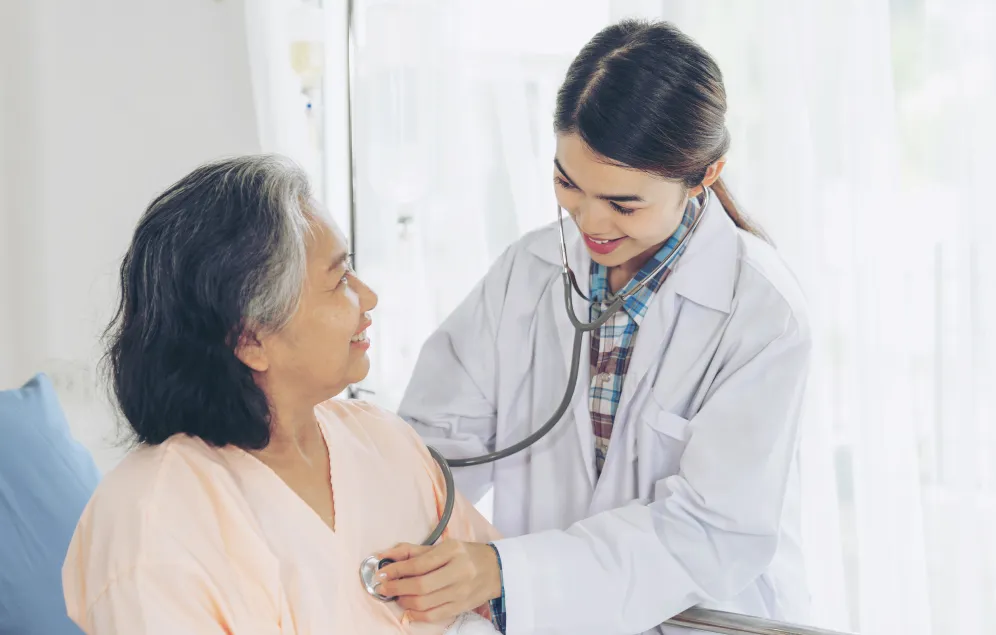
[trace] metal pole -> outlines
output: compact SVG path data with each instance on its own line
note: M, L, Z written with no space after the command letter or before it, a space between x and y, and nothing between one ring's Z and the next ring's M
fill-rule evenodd
M354 61L354 38L353 33L354 11L354 0L346 0L345 37L345 51L347 75L345 84L347 125L346 130L346 144L348 156L349 175L348 182L348 196L349 248L352 253L352 267L356 268L358 259L357 234L356 192L357 188L356 169L356 161L353 142L354 138L353 130L354 122L353 87L355 82ZM347 389L347 395L349 399L358 399L360 390L358 386L350 385Z
M354 25L354 0L346 0L346 45L347 79L345 83L347 119L347 141L348 163L350 172L348 193L349 203L349 238L354 270L357 262L357 206L356 201L357 181L356 159L354 149L354 110L353 87L355 83L355 40L353 31Z

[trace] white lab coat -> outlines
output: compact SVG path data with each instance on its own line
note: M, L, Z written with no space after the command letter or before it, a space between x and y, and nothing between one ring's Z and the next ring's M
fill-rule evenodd
M593 431L588 409L589 349L586 336L580 375L571 408L555 429L535 446L494 465L455 470L458 488L474 501L494 485L494 524L508 539L497 542L505 582L508 635L566 633L599 635L679 632L657 624L694 605L802 623L808 602L800 544L798 449L800 409L812 343L798 284L770 245L737 229L714 198L696 232L649 307L637 335L602 474L595 479ZM514 443L541 427L559 402L566 384L574 332L565 312L557 229L550 225L523 237L503 254L479 284L424 345L399 411L427 441L449 458L478 455ZM590 259L572 223L568 235L568 254L583 291L587 292ZM575 299L577 317L588 320L588 303Z

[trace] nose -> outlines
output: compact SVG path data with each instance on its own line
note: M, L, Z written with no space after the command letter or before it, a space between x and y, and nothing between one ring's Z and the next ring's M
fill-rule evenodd
M573 213L575 221L580 229L587 234L596 235L608 234L612 232L612 222L610 213L600 205L587 200L581 202Z
M364 282L359 277L354 275L354 288L359 300L360 307L363 312L368 312L373 310L378 304L378 295Z

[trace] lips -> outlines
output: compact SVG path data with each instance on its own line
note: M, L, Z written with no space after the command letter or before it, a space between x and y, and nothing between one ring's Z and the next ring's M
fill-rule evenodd
M609 240L599 239L593 237L586 234L583 234L586 245L592 251L598 254L603 255L609 254L617 248L626 237L623 237Z
M365 343L369 341L366 332L364 331L353 336L350 340L351 344Z
M369 345L369 340L366 331L372 324L372 321L366 320L358 331L350 339L351 344Z

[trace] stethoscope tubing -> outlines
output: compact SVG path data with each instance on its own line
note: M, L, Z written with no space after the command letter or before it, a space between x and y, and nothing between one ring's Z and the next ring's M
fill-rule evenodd
M672 252L647 276L631 289L614 296L611 303L596 319L589 322L580 320L575 313L572 295L572 289L587 299L578 287L575 276L568 263L561 222L563 269L562 273L565 307L575 331L572 350L572 361L564 396L552 415L540 429L518 442L500 450L474 457L444 460L451 467L470 467L490 463L513 455L533 445L549 433L557 424L570 406L575 392L579 372L583 334L598 329L621 309L626 300L638 291L662 270L673 262L682 251L703 217L711 197L711 191L705 187L704 192L705 199L701 204L700 210L688 231Z
M441 538L450 520L455 503L456 493L452 468L477 466L491 463L516 454L533 445L547 435L559 422L570 406L576 390L582 354L583 334L599 328L621 309L626 300L639 290L680 255L704 215L711 197L710 188L704 188L705 200L701 203L700 210L688 231L672 252L647 276L632 288L618 295L610 295L611 302L597 318L589 322L581 320L576 316L573 303L572 290L587 300L577 284L576 278L568 263L561 210L558 205L558 216L560 220L561 246L563 266L562 275L565 307L575 332L573 338L571 363L565 392L556 409L540 429L516 443L500 450L473 457L447 460L434 448L428 446L428 451L439 467L444 478L445 490L445 504L438 523L429 536L422 542L422 546L432 546ZM373 591L372 580L363 580L373 596L386 601L394 599L381 596ZM377 569L392 563L388 558L377 563Z

